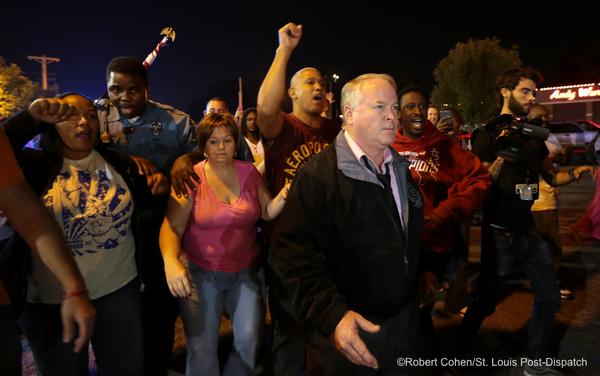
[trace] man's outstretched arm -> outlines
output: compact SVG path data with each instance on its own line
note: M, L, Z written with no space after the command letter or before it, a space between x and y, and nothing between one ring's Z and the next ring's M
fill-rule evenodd
M279 40L279 45L276 51L275 57L263 82L259 90L257 102L257 123L262 134L268 139L274 139L279 133L283 125L283 115L280 109L285 93L285 88L286 68L291 55L294 49L299 43L302 33L302 26L291 23L289 23L278 30Z

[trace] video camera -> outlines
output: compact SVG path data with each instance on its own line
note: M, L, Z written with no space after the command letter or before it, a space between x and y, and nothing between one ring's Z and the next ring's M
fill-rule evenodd
M498 127L496 133L496 139L494 144L494 148L496 155L500 156L509 161L514 162L520 160L523 155L525 145L528 141L533 140L546 141L550 132L547 128L545 128L525 122L515 117L512 121Z

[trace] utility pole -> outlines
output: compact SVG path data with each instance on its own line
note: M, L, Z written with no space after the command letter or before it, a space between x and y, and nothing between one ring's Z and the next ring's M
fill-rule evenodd
M48 57L45 55L41 55L43 56L28 56L26 57L30 60L36 61L42 65L42 88L44 92L45 93L46 93L48 89L47 76L47 64L49 64L55 62L60 62L60 58Z

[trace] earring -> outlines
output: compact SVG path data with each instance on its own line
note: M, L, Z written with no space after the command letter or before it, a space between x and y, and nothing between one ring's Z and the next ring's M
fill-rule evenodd
M203 153L203 154L203 155L206 160L207 156L206 152Z

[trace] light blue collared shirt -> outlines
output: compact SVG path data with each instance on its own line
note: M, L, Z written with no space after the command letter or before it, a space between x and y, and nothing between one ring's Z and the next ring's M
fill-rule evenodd
M350 134L345 129L344 136L352 152L361 165L372 174L375 175L374 171L384 173L389 172L392 191L400 219L402 222L402 210L400 196L395 173L393 168L391 166L392 158L393 160L392 154L389 148L385 148L383 162L380 169L366 154L354 140ZM366 159L371 166L366 166L362 160Z

